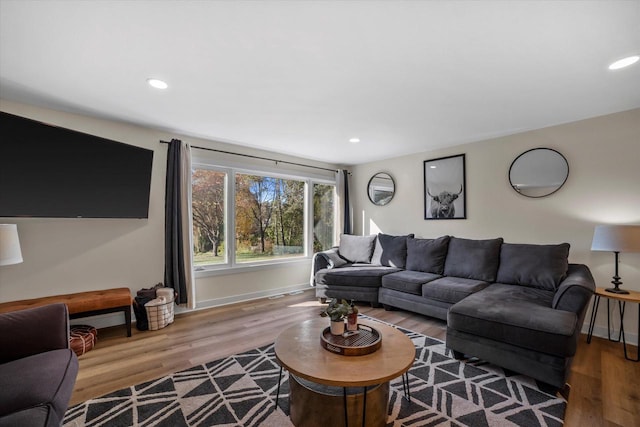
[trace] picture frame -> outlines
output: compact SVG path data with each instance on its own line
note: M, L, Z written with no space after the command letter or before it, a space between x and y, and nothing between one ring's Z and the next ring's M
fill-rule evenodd
M424 161L424 220L463 219L467 219L466 204L466 187L465 154L451 156L432 159Z

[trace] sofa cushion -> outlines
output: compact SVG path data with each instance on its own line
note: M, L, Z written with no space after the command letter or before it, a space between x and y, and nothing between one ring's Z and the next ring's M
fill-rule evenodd
M444 276L452 276L479 280L489 282L495 282L500 259L500 248L503 242L502 238L483 240L477 240L452 237L450 238L444 271Z
M37 354L0 365L0 416L17 413L27 417L31 420L40 418L49 420L45 425L60 425L73 390L78 369L78 359L70 349L60 349Z
M444 271L445 260L447 255L448 246L450 238L449 236L444 236L434 239L419 239L411 238L407 239L407 259L406 266L407 270L411 270L425 272L442 275Z
M371 260L371 264L378 265L401 268L405 268L407 253L407 237L413 237L413 234L401 236L395 236L379 233L375 242L375 246Z
M454 277L443 277L428 283L422 287L422 295L426 298L451 304L455 304L470 295L487 287L489 283L479 280Z
M448 314L447 322L448 328L532 350L563 357L574 356L576 348L576 340L572 338L579 328L577 314L568 311L556 310L551 307L554 293L550 291L506 284L494 283L484 289L469 296L451 307Z
M568 258L570 245L566 243L556 245L510 244L504 243L501 248L500 261L497 277L497 282L550 290L556 290L561 281L566 277L568 266Z
M339 252L340 256L353 263L359 262L364 263L370 263L376 237L375 235L365 236L358 236L346 234L342 234L340 239Z
M324 285L337 285L367 287L381 287L381 280L384 275L400 271L400 269L382 266L360 265L354 265L348 264L343 267L330 269L321 269L315 274L316 283Z
M433 280L440 278L441 276L436 274L407 270L406 270L386 275L382 277L382 287L421 296L422 292L422 285Z

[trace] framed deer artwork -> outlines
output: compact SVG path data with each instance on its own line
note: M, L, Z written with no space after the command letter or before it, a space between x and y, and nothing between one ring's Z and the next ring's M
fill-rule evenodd
M459 219L466 219L466 192L465 169L465 154L451 156L433 159L424 161L424 216L425 220Z

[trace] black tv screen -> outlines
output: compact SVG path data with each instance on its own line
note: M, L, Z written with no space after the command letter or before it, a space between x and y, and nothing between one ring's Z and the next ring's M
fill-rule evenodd
M149 200L153 151L91 135L0 112L0 217L101 218L148 218Z

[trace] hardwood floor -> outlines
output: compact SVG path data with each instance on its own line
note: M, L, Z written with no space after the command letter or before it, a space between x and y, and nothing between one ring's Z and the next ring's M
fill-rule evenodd
M72 405L122 388L169 374L173 372L272 343L281 330L289 325L317 317L322 307L316 300L311 290L294 295L286 295L280 298L259 300L203 310L178 315L172 325L158 331L134 331L131 339L125 336L123 327L100 329L96 348L80 357L80 370L71 401ZM582 335L569 381L572 386L564 425L571 427L621 426L625 427L640 426L640 363L625 361L620 344L594 337L590 345ZM442 321L400 310L387 311L360 304L359 308L362 313L441 340L445 339L446 324Z

